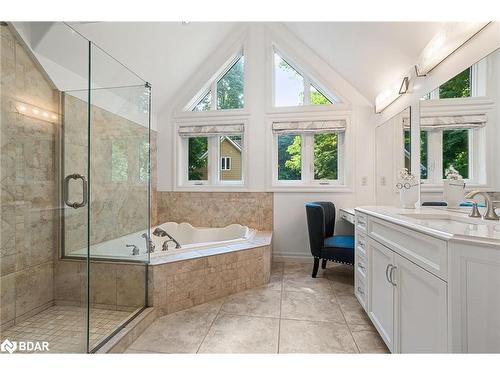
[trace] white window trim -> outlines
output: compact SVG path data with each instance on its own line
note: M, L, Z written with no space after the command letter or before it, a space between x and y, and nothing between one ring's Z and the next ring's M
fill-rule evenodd
M247 190L248 184L247 174L248 168L248 120L237 117L229 120L227 116L222 116L219 120L211 118L201 121L192 121L178 120L174 129L175 144L174 151L174 160L175 180L174 191L224 191ZM237 123L244 125L241 167L242 180L238 181L220 181L220 144L218 136L209 136L208 157L208 180L200 181L192 181L188 180L187 156L188 158L187 138L180 137L177 132L180 125L185 126L210 125L227 125Z
M488 136L490 130L487 124L486 127L469 130L469 178L464 180L466 184L466 190L473 188L488 188L493 178L493 170L491 162L488 158L491 150L492 137ZM460 98L441 100L425 100L420 102L420 117L424 112L426 116L443 116L452 115L471 115L481 113L485 113L490 118L489 112L494 108L494 102L485 97L469 97L465 98ZM422 179L421 191L425 192L442 192L444 179L442 177L442 130L428 131L428 165L430 178Z
M327 192L352 193L352 166L354 162L354 146L351 125L351 112L347 111L342 113L336 112L330 112L328 117L311 114L306 112L299 116L292 115L286 116L279 116L271 115L267 117L268 147L270 156L268 166L268 191L279 192ZM338 133L343 135L339 137L338 166L338 180L314 180L313 139L312 134L300 134L302 138L301 161L302 167L301 180L278 180L278 171L277 134L273 134L271 125L275 122L298 121L315 121L338 120L341 119L346 120L346 132Z
M271 104L268 112L272 113L305 111L331 111L333 106L336 109L347 109L349 106L344 98L328 89L323 85L311 74L305 73L305 72L296 61L283 51L276 43L272 43L271 45L269 61L270 63L270 90ZM274 58L275 52L289 65L301 75L303 79L304 101L303 105L289 106L276 106L275 63ZM311 104L310 101L311 96L310 89L311 85L313 85L333 104L315 105Z
M237 53L233 54L222 66L219 70L189 102L184 108L184 113L201 113L225 111L241 111L245 109L246 105L246 98L245 98L247 90L246 84L247 66L247 60L245 57L245 53L244 46L242 46ZM243 108L225 109L217 109L217 84L242 56L244 59L244 63L243 76L244 82L243 87L244 93ZM210 110L206 111L194 111L194 109L209 92L211 95Z

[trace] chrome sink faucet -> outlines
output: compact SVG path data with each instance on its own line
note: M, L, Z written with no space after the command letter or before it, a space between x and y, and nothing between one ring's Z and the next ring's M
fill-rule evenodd
M486 203L486 211L483 216L483 219L488 220L499 220L500 218L495 211L495 203L492 199L490 195L486 192L475 190L468 193L465 197L465 199L472 200L475 196L479 195L483 196ZM473 211L470 216L477 217L477 205L473 207Z

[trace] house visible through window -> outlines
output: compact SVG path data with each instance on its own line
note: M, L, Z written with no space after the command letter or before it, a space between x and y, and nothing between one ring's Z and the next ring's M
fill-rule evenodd
M185 149L185 158L182 158L183 167L185 171L185 182L198 185L239 184L243 183L243 173L244 147L243 138L244 126L241 124L229 125L210 125L186 127L179 127L179 134L182 140L181 148ZM195 133L212 133L207 135L196 134ZM223 133L227 130L227 134Z
M311 78L301 72L290 63L283 58L279 53L275 51L274 56L274 106L279 107L311 105L327 105L341 102L339 100L319 89L317 84L312 82Z
M231 62L229 67L222 75L211 82L208 89L190 109L195 112L215 110L236 109L240 109L244 107L244 55L239 55L236 59Z

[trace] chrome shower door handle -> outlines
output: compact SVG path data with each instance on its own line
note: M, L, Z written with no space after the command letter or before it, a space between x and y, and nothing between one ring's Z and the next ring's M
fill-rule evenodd
M87 204L88 200L88 184L86 179L83 175L74 173L76 174L71 174L66 176L64 180L64 201L66 205L75 209L83 207ZM80 179L82 182L82 202L69 202L69 181L73 179Z

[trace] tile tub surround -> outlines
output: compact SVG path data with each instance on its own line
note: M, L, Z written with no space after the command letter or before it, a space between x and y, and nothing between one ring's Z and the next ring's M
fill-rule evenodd
M157 201L157 224L170 221L181 223L188 222L194 226L209 227L223 227L235 223L247 226L254 229L265 231L273 231L273 193L257 192L228 193L222 192L171 192L159 191Z
M59 114L59 93L43 72L13 35L8 26L1 24L0 29L0 78L0 123L1 137L0 160L0 209L1 213L0 282L0 324L5 328L36 314L53 302L53 261L57 247L57 197L56 142L61 125L43 121L19 114L15 107L15 101L22 101Z
M270 281L271 255L271 233L258 232L255 239L246 243L225 247L208 249L164 257L153 257L149 270L149 305L157 308L160 315L169 314L235 293L266 284Z
M145 305L146 264L140 264L109 262L90 262L90 301L92 306L104 308L110 310L133 311ZM54 279L54 304L59 305L69 305L86 306L87 291L86 282L87 282L86 261L64 260L55 261Z
M272 263L271 282L261 287L251 289L215 300L184 310L160 317L155 321L126 349L124 353L332 353L388 353L387 348L353 295L353 270L351 266L330 264L326 270L320 270L317 279L310 278L312 266L308 264L286 263ZM312 309L311 302L315 303L317 310L325 299L338 312L330 316L318 314L305 316L306 311ZM294 293L296 297L293 302L285 298L285 294Z

